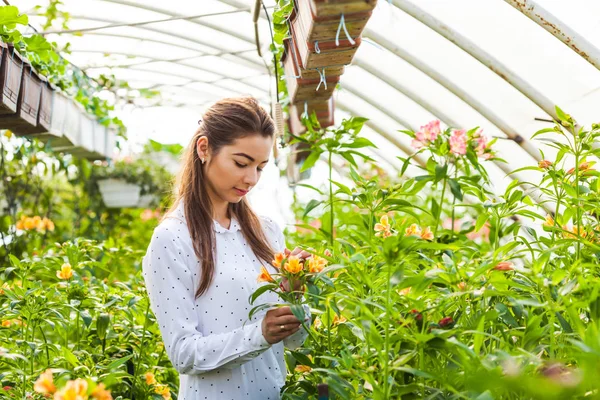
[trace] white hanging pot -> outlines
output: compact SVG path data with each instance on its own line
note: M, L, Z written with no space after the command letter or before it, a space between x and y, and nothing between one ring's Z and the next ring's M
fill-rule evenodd
M137 207L140 200L141 187L139 185L133 184L121 179L105 179L98 181L98 185L104 204L109 208L124 208Z
M155 195L151 194L146 194L141 196L137 205L138 208L147 208L152 204L156 203L157 198Z

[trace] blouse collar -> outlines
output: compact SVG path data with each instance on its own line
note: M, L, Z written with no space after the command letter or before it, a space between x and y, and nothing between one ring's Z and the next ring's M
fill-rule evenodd
M213 219L214 232L224 234L227 233L233 233L241 230L239 221L232 215L229 229L222 226L217 220ZM185 221L185 209L182 200L176 209L176 210L180 217Z

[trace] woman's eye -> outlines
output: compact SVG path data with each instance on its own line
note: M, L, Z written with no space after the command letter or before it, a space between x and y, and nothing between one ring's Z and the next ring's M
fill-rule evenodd
M261 168L257 168L258 171L261 172L264 170Z
M241 164L236 161L234 161L236 165L240 168L243 168L247 166L242 164Z

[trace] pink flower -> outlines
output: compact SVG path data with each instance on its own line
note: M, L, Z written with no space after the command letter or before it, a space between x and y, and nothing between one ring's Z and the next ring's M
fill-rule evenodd
M474 139L476 145L475 150L478 156L483 156L486 148L487 146L487 140L488 142L487 136L483 135L482 130L480 129L473 135L473 139Z
M449 140L450 148L451 152L458 155L466 155L466 149L467 141L466 132L463 128L463 130L455 130L453 131Z
M140 217L143 222L147 221L153 218L154 216L154 214L153 210L149 209L145 209L141 214Z
M435 141L441 132L440 127L440 120L434 120L425 125L420 127L420 130L416 133L411 145L416 149L420 149L429 143Z

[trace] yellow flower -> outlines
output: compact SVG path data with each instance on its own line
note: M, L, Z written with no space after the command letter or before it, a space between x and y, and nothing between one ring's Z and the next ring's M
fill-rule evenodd
M257 279L257 282L275 282L274 278L271 276L267 269L263 266L261 266L261 272Z
M105 385L103 383L99 383L93 391L91 395L93 399L100 400L111 400L113 399L111 394L110 391L109 391L105 389Z
M44 220L40 217L39 216L35 216L33 219L36 229L41 230L42 230L45 228L45 224Z
M295 369L296 372L303 373L307 373L311 371L312 369L311 367L304 365L297 365Z
M421 232L421 238L425 240L433 240L434 236L429 227L425 227Z
M555 222L553 218L550 214L547 214L545 221L543 224L545 226L551 227L555 225Z
M309 272L312 273L316 273L320 272L327 266L328 262L327 260L323 258L316 255L313 255L308 261Z
M41 228L49 231L54 231L55 226L53 222L49 219L45 217L42 220L42 225L44 226Z
M72 268L70 264L66 263L61 266L61 270L56 272L57 277L60 279L66 280L71 278L73 274Z
M9 139L13 136L13 132L12 131L7 129L4 134L4 136L8 138Z
M52 369L48 369L43 373L41 374L34 384L34 390L38 393L46 394L47 393L53 393L57 390L53 382Z
M391 227L389 223L389 219L387 215L383 215L380 220L380 222L375 224L374 229L376 233L376 236L382 236L385 238L391 236Z
M467 287L467 283L463 281L462 281L457 284L457 288L461 291L465 291L465 290Z
M77 379L68 381L64 388L55 394L54 400L85 400L88 398L87 394L88 388L88 384L86 380L79 378Z
M411 289L411 287L406 287L408 288L400 289L402 290L398 291L399 295L404 296L408 295L410 293Z
M284 269L292 274L296 274L302 271L303 267L302 263L301 263L299 258L295 256L290 256L284 266Z
M413 235L417 236L421 236L421 231L418 225L417 224L413 224L408 228L407 228L405 232L405 236L411 236Z
M36 224L33 218L26 218L24 221L24 226L25 230L30 230L35 228L36 226Z
M149 372L148 371L145 375L146 383L148 385L152 385L157 383L155 379L155 375L153 373Z
M319 330L322 325L322 322L320 318L315 318L313 325L315 330Z
M24 220L22 217L22 219L16 222L16 229L20 230L24 230Z
M167 400L172 398L171 397L170 391L167 385L160 384L162 385L157 385L155 388L155 393L162 395L163 399Z
M282 263L285 258L284 254L282 253L276 253L273 260L272 259L272 264L275 268L280 269L282 265Z
M340 324L343 323L347 322L347 319L343 316L341 316L335 315L333 319L332 324L335 326Z
M4 327L10 327L12 323L11 320L3 320L1 326Z

